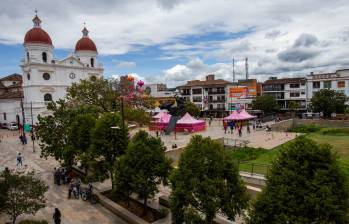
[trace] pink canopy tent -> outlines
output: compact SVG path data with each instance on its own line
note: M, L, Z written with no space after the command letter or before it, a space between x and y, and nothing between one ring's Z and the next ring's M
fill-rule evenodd
M253 119L257 116L253 116L248 113L243 109L240 113L236 111L235 111L228 116L223 119L226 120L241 121Z
M186 130L192 132L200 131L204 130L206 126L206 122L202 120L198 120L194 118L188 113L186 113L181 119L177 121L176 127L176 131L180 132Z
M159 112L158 114L152 117L155 120L151 122L149 128L151 130L164 130L167 126L170 120L171 116L171 115L165 112Z

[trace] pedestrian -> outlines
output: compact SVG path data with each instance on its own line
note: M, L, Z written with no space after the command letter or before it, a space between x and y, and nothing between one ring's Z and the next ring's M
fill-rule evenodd
M250 128L248 124L247 127L247 133L250 134Z
M19 137L21 143L24 145L23 137L22 133Z
M242 131L241 127L238 127L238 131L239 137L242 137Z
M159 133L160 132L156 131L156 137L159 137Z
M55 224L60 224L61 222L61 213L58 208L55 208L55 211L53 215L53 219Z
M27 139L25 135L23 135L23 145L27 144Z
M224 130L225 135L226 134L227 128L227 123L225 121L223 124Z
M17 158L17 166L20 164L22 167L22 161L23 159L21 153L18 153Z
M53 175L54 179L54 184L57 184L57 170L55 166L54 169Z

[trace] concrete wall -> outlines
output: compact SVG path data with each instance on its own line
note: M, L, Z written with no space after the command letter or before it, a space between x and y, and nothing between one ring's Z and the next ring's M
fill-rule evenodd
M271 130L274 131L280 132L289 130L294 127L294 120L296 119L286 119L288 120L284 120L271 125Z

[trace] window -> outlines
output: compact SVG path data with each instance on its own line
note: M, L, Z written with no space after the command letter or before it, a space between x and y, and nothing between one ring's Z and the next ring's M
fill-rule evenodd
M45 102L50 101L52 101L52 95L48 93L44 95L44 100Z
M193 98L193 102L202 102L202 97L200 96L194 96Z
M29 62L30 59L29 52L27 52L27 61Z
M94 67L94 59L92 57L90 61L91 63L91 67Z
M292 83L291 85L290 83L290 88L299 88L300 86L300 84L298 83Z
M43 79L45 80L49 80L50 78L50 74L48 73L43 73Z
M324 83L324 88L330 89L331 87L331 81L324 81L323 85Z
M30 73L27 73L27 79L30 80Z
M291 94L290 92L290 97L299 97L300 95L300 93L298 92L292 92Z
M44 52L42 54L42 59L45 64L47 61L47 54L48 53Z
M305 95L305 92L301 92L301 95Z
M315 89L316 88L320 88L320 82L316 81L318 82L313 82L313 88Z
M338 81L337 84L337 88L345 88L345 81Z
M6 113L3 113L3 119L6 120L7 118Z
M202 89L201 88L199 89L193 89L192 92L194 94L202 94Z

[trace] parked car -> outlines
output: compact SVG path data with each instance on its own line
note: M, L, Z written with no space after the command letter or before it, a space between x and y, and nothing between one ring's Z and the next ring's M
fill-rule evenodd
M12 122L8 125L8 129L11 130L18 130L18 127L17 123L13 122Z
M7 129L8 124L6 123L0 123L0 128L3 129Z

